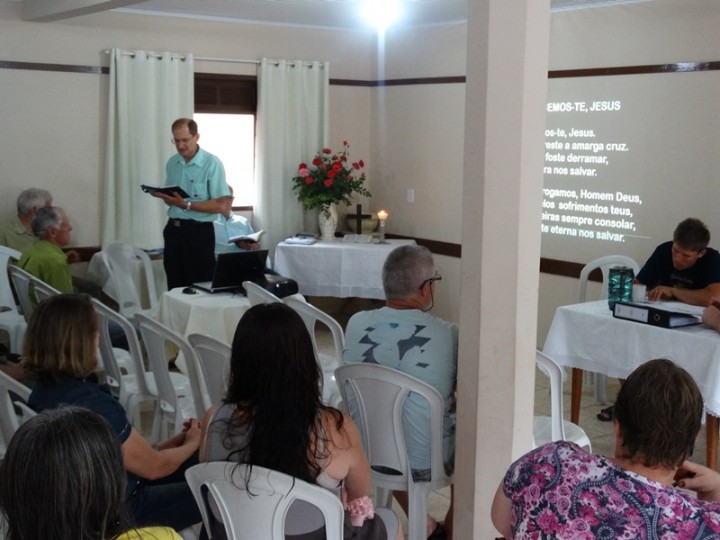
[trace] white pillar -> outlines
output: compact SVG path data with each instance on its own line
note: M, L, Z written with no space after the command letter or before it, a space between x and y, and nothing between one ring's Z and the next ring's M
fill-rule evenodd
M454 539L499 537L490 520L490 508L496 488L511 461L531 448L540 246L541 202L550 9L549 0L469 0L462 245L462 298L460 312L460 335Z

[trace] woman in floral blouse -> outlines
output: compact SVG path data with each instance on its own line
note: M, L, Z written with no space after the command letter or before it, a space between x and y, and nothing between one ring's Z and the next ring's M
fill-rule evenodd
M703 401L699 389L688 373L668 360L659 359L647 362L635 370L621 387L615 405L615 457L609 458L587 453L574 444L566 442L553 442L537 448L513 463L499 487L492 508L493 523L505 538L611 538L622 539L649 538L703 539L720 537L720 474L685 460L691 455L701 424ZM698 498L681 489L696 490Z

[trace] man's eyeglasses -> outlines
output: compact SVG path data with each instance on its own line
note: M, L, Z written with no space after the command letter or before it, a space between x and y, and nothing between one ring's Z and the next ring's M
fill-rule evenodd
M426 282L431 284L437 281L442 281L442 277L437 271L434 276L423 281L419 287L419 289L422 289Z
M171 144L175 146L179 144L187 144L194 140L195 136L190 138L176 139L170 139Z

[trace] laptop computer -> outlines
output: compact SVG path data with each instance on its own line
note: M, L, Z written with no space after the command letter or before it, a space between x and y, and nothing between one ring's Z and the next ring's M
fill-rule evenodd
M235 291L242 291L242 282L248 280L254 281L263 278L266 270L266 262L269 250L257 250L255 251L247 251L223 253L218 254L212 281L193 283L193 287L211 293Z

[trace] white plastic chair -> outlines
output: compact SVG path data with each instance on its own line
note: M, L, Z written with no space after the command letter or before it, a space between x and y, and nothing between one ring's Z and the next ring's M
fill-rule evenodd
M18 251L4 246L0 246L0 272L2 272L0 279L0 328L8 333L10 341L10 348L12 353L20 354L23 339L27 323L24 317L19 311L13 294L8 271L10 259L19 260L21 255Z
M341 325L332 317L318 308L298 298L288 297L283 301L301 316L310 334L316 358L322 370L323 376L323 386L322 391L324 403L337 407L341 399L334 372L340 366L345 345L344 333ZM332 352L323 352L318 348L316 333L316 326L318 322L326 327L331 332L333 343Z
M590 453L592 449L590 439L581 427L569 421L564 420L562 369L557 363L544 353L536 350L536 363L540 370L550 378L550 394L551 416L534 416L533 433L534 443L536 447L548 442L561 440L573 442L582 447L586 447Z
M60 291L56 289L50 285L37 278L33 278L30 283L30 290L36 301L36 304L54 295L61 294Z
M207 409L212 405L208 396L204 395L202 389L205 385L201 382L197 357L191 345L181 336L147 315L136 313L134 318L139 327L157 389L158 406L153 428L153 440L159 440L165 426L171 428L169 433L178 433L182 430L184 421L190 418L202 419ZM185 359L190 392L179 390L173 385L169 368L169 357L166 348L168 342L174 346Z
M0 459L4 456L7 445L20 425L36 414L26 403L30 397L31 389L20 382L14 379L0 370L0 444Z
M36 278L28 272L16 266L9 266L8 268L11 280L25 321L29 322L31 316L34 310L34 305L31 298L30 287L30 283Z
M609 255L591 261L582 268L579 279L579 291L578 302L581 303L587 301L587 285L590 274L592 271L599 268L602 273L602 285L599 299L608 299L608 290L609 272L612 267L617 266L626 266L632 268L634 275L637 275L640 269L639 264L630 257L622 255ZM594 374L595 388L595 398L597 402L603 404L607 403L607 383L605 374Z
M158 296L151 261L146 252L130 244L118 242L110 245L101 252L103 260L109 272L117 298L118 308L121 314L130 319L137 312L154 317L157 310ZM140 293L134 280L135 266L138 262L142 265L150 308L144 309Z
M187 336L188 341L195 351L197 355L200 368L203 373L209 397L211 403L218 403L224 398L226 393L230 368L231 346L215 338L202 334L193 333Z
M430 492L453 483L453 478L445 472L443 452L443 398L432 386L404 373L378 364L359 363L340 366L334 373L345 404L357 406L357 416L353 418L358 426L371 469L372 481L377 490L378 506L389 506L392 490L408 491L408 540L424 540L426 536L427 497ZM410 393L417 394L428 402L430 410L428 430L431 446L430 481L417 481L413 479L405 444L403 429L403 404Z
M588 263L582 268L579 279L579 291L578 302L581 303L587 301L586 297L587 293L587 283L591 272L599 267L603 276L601 292L599 299L606 299L608 296L608 279L610 269L615 266L627 266L633 269L636 276L640 269L638 263L628 256L620 255L609 255L594 260Z
M92 302L99 321L100 338L99 347L99 354L105 373L105 380L135 426L140 426L136 417L140 403L151 401L157 406L157 391L152 373L147 373L144 366L141 346L134 325L127 319L98 300L93 298ZM108 330L108 323L112 319L123 331L128 343L128 351L113 348ZM180 381L184 388L189 389L189 382L185 379Z
M254 282L248 281L244 281L242 284L243 288L252 307L259 304L278 302L283 302L283 300Z
M247 489L245 477L248 465L231 462L208 462L191 467L184 473L199 507L208 535L212 530L212 512L207 501L212 498L220 515L215 517L224 525L228 540L285 540L285 521L290 506L297 501L305 501L314 506L323 514L327 540L337 540L343 538L343 527L344 513L340 499L328 490L282 473L258 466L253 466Z

